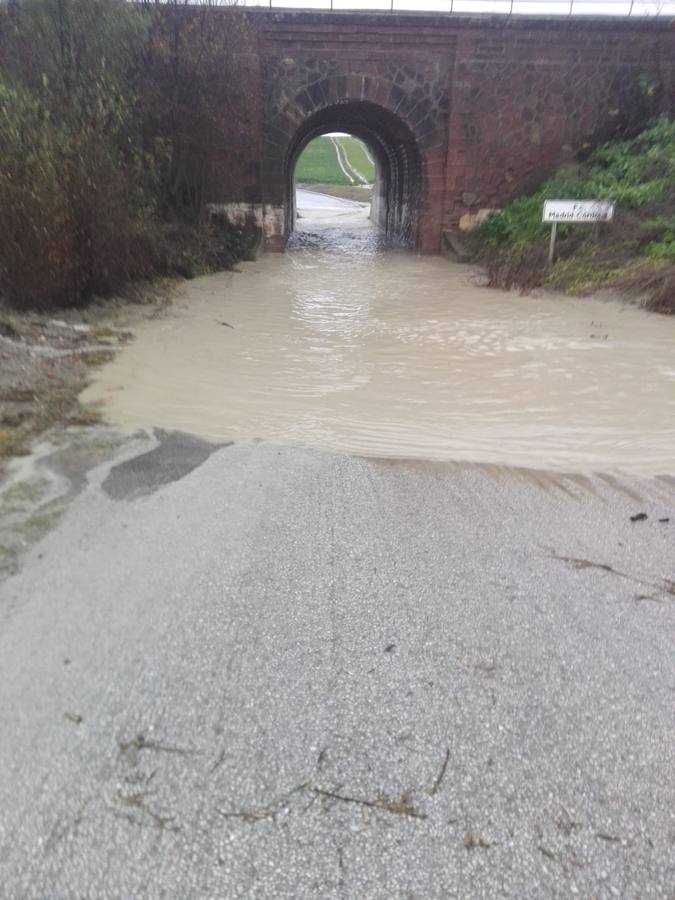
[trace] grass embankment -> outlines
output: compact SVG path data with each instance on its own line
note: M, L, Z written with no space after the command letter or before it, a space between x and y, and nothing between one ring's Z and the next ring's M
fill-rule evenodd
M361 184L363 179L372 184L375 176L374 167L367 154L366 148L360 140L352 137L338 137L333 140L327 136L322 136L309 143L299 158L296 169L296 181L301 184L349 186ZM338 160L336 142L343 150L342 167Z
M496 287L529 289L543 285L575 294L590 293L602 288L612 288L640 297L646 307L658 312L675 313L675 122L663 119L631 140L609 143L597 148L584 162L565 165L534 194L516 199L478 228L475 233L478 260L486 265L490 284ZM550 226L541 222L544 199L596 199L612 200L616 205L615 221L601 227L598 241L594 241L592 225L558 225L557 258L552 268L548 266L547 257Z

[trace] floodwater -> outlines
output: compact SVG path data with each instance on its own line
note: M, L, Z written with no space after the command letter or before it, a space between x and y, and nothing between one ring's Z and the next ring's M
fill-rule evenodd
M101 402L107 419L125 426L158 426L191 432L216 441L262 439L379 457L474 461L570 471L620 471L641 474L675 474L675 320L609 301L548 296L518 296L482 287L472 269L401 250L384 249L364 210L305 209L289 252L242 265L240 272L215 275L186 283L165 318L139 324L134 341L100 372L82 400Z

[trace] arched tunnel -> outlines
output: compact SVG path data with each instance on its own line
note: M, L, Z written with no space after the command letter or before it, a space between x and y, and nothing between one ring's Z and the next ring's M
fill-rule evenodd
M419 209L422 197L423 176L421 158L415 137L406 124L394 113L372 102L347 100L324 108L311 115L296 132L288 150L286 169L286 224L288 236L293 229L296 218L295 201L295 168L300 155L309 142L321 135L332 132L344 132L361 139L367 146L375 162L376 175L371 208L371 218L391 243L414 247L418 245Z

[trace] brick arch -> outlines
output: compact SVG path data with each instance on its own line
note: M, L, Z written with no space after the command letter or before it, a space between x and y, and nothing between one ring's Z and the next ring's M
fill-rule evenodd
M445 116L445 107L439 108L440 93L431 91L429 82L417 67L393 66L382 76L361 72L339 75L298 66L297 60L277 60L277 70L267 102L267 123L264 136L262 182L267 208L284 210L276 234L268 238L268 245L281 249L292 231L294 219L294 168L301 151L313 138L330 131L344 131L364 140L374 154L379 175L372 216L392 241L427 250L439 249L428 245L429 221L442 218L442 192L429 190L431 184L437 181L445 166L445 142L438 140L439 118ZM288 73L282 71L285 63L293 63ZM296 88L289 92L289 81Z
M372 152L376 165L376 179L371 216L392 243L416 247L418 242L419 222L419 207L424 188L424 175L421 155L414 135L402 120L387 110L368 101L347 101L322 108L309 117L293 137L286 152L285 166L286 186L285 203L287 234L292 231L295 218L294 201L295 196L294 181L295 166L300 155L309 142L319 135L334 131L343 131L362 139Z

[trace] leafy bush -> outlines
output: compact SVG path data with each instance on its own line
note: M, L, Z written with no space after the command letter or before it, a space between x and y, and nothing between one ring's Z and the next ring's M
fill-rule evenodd
M668 218L662 216L645 221L642 226L644 231L650 233L652 239L644 247L644 254L653 259L658 259L675 262L675 216Z

